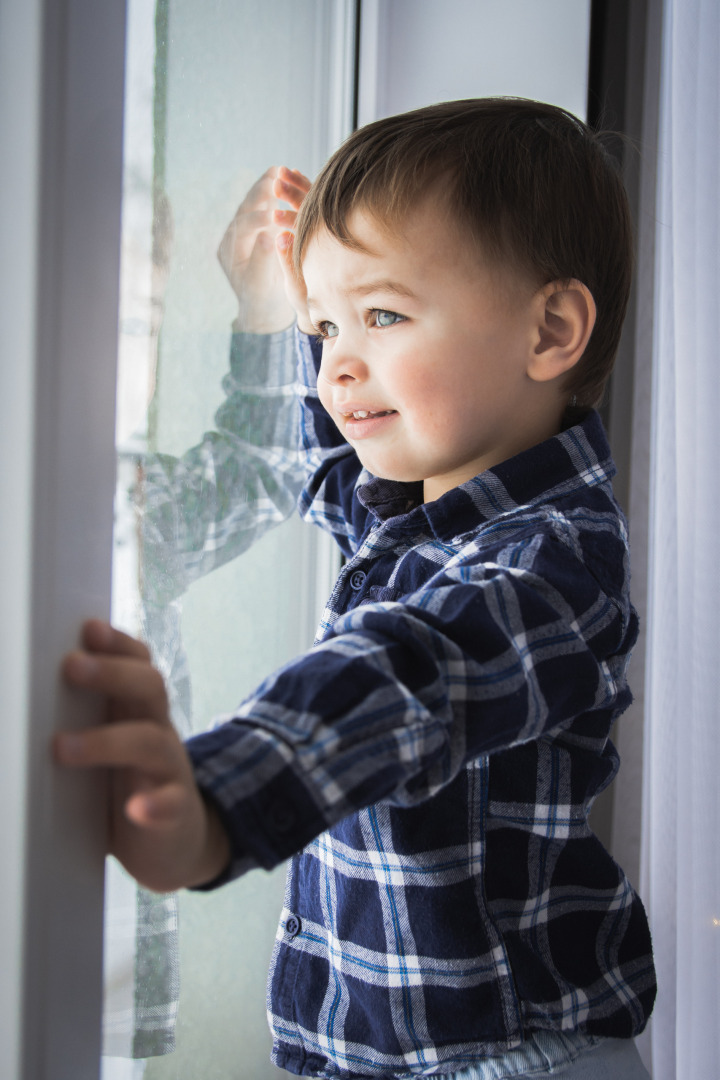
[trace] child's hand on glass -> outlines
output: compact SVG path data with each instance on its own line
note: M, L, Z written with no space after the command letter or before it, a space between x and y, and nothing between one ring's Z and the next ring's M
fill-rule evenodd
M277 196L273 191L279 171L277 167L271 167L259 178L246 195L226 230L218 250L218 259L240 304L235 328L250 333L270 333L282 330L291 325L294 319L294 312L287 299L283 278L275 251L275 240L280 230L273 218L282 196Z
M235 326L249 334L271 334L290 326L296 316L288 301L283 274L275 253L275 239L282 229L292 227L299 206L311 182L300 173L273 165L248 191L220 242L218 258L240 306ZM288 202L293 210L281 211L280 201Z
M215 812L204 801L196 785L188 756L169 719L166 691L161 675L151 664L147 647L101 621L89 621L83 627L82 648L67 655L62 663L62 676L71 687L104 695L107 700L107 723L82 731L57 733L54 743L54 755L59 764L72 767L105 767L110 769L110 851L142 885L160 892L206 883L220 874L230 861L228 840Z

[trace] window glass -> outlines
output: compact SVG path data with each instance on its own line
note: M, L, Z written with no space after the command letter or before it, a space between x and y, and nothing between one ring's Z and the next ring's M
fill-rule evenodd
M217 258L218 246L240 203L269 166L285 164L312 176L349 127L353 5L326 0L156 0L130 0L128 12L117 442L118 474L113 581L113 617L117 625L146 638L169 684L174 720L184 735L204 728L220 710L231 708L271 670L310 644L318 613L316 595L327 594L332 575L309 530L290 517L299 480L289 452L293 419L287 376L288 335L233 335L239 305ZM283 890L284 870L253 875L213 893L166 898L143 893L113 864L109 865L106 909L104 1063L105 1080L191 1076L236 1078L239 1060L247 1077L278 1076L269 1059L264 986Z

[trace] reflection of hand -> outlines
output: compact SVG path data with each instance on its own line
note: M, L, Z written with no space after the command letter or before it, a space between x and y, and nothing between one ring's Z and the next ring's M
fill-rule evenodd
M307 297L304 282L298 276L293 265L293 242L297 213L311 185L309 180L301 173L282 167L279 171L273 187L276 196L289 203L292 209L288 211L276 210L273 215L274 222L283 229L276 241L278 253L288 299L295 311L300 329L307 333L315 333L309 318L306 301Z
M283 277L275 251L275 238L280 230L274 220L273 211L279 207L279 200L286 196L273 194L279 170L271 166L249 191L227 229L218 249L219 261L239 302L239 312L236 323L236 329L252 333L269 333L281 330L292 324L294 315L286 295Z
M78 689L104 695L108 703L108 723L92 729L56 735L54 746L55 759L62 765L77 767L103 767L111 769L110 851L143 886L161 892L208 882L222 873L231 858L228 840L215 812L205 803L196 785L189 758L169 719L167 699L162 677L151 664L146 646L102 622L90 621L83 628L82 649L66 656L63 666L64 680Z

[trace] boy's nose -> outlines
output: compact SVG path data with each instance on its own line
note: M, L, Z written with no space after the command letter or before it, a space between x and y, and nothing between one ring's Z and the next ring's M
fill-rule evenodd
M339 337L334 342L331 348L324 348L320 371L320 375L329 382L339 384L362 380L367 374L366 364L357 351L348 343L342 342Z

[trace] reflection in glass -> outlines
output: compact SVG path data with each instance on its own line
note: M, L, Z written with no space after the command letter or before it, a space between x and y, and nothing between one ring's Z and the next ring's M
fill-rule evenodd
M291 333L255 337L231 332L254 329L229 287L216 258L217 245L239 204L268 165L286 163L311 175L345 132L349 4L318 0L218 0L210 6L194 0L130 0L128 18L117 441L118 461L112 616L117 625L146 639L169 684L174 721L183 734L204 728L213 715L242 698L264 675L310 643L316 615L312 579L316 560L311 533L290 517L299 480L292 457ZM196 1076L224 1078L279 1075L270 1064L264 986L285 874L255 875L208 896L157 897L138 889L113 863L108 869L104 1080Z

